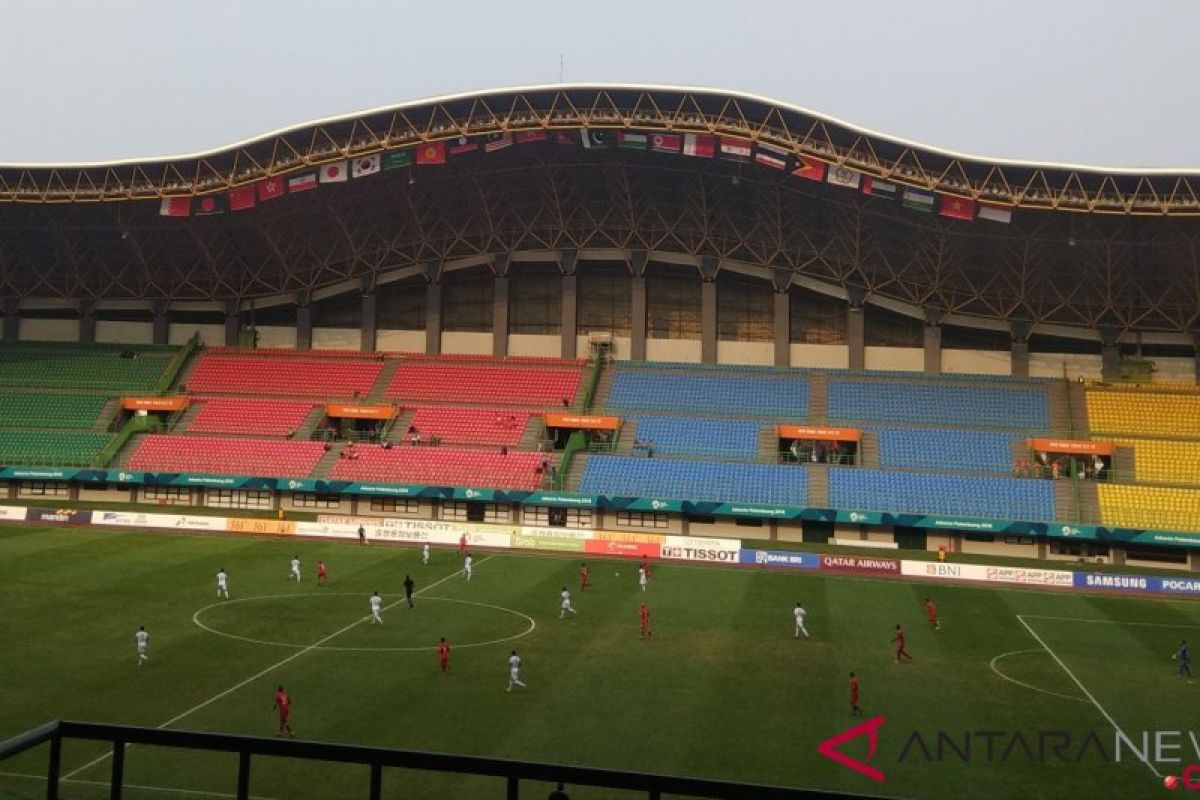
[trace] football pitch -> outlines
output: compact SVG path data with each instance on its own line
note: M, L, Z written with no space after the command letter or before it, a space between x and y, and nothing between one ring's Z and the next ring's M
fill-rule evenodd
M1146 797L1163 793L1162 778L1200 760L1195 751L1200 685L1177 677L1173 653L1200 623L1196 603L655 563L648 592L638 589L636 562L590 561L592 587L578 592L579 557L477 552L473 579L464 580L457 552L437 549L424 567L418 548L308 541L0 527L0 681L0 740L56 718L271 736L278 724L271 706L276 685L285 685L294 700L291 721L298 738L625 769L909 798ZM126 798L220 798L234 792L237 757L130 747L125 764ZM367 768L264 758L255 760L251 793L259 798L339 798L365 795ZM388 769L383 794L398 798L502 798L501 780ZM109 747L72 741L64 747L62 798L106 798ZM0 798L44 796L45 746L0 763ZM819 743L882 714L877 750L868 762L866 736L849 740L840 751L884 773L882 784L818 754ZM905 625L912 662L895 665L890 641L896 623ZM507 692L509 651L522 655L526 688ZM846 677L854 670L861 680L863 717L850 716ZM811 639L793 638L792 609L797 600L806 605ZM138 667L133 634L140 624L150 633L149 661ZM1137 746L1149 735L1147 760L1113 745L1118 728ZM383 625L368 623L368 596L377 589L384 597ZM435 645L443 635L453 645L449 675L439 671ZM654 641L639 639L638 606L649 605ZM937 632L925 621L923 598L937 602L944 628ZM215 574L221 566L229 572L231 599L217 601ZM572 799L640 796L576 787ZM559 619L562 587L572 590L577 615ZM407 573L416 581L415 609L408 609L400 586ZM316 586L314 566L319 557L330 567L328 585ZM304 565L300 584L288 580L288 563L297 554ZM1164 732L1179 749L1153 752L1154 737ZM522 797L544 797L552 787L523 786Z

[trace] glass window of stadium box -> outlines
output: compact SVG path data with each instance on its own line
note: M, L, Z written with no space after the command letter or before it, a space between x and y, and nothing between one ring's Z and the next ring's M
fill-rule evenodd
M491 332L493 328L493 311L494 277L486 267L448 271L442 277L442 326L444 331L471 332Z
M314 328L330 328L357 329L361 328L362 320L361 314L362 310L361 294L357 291L343 293L313 301L311 306L312 312L312 324Z
M297 508L326 509L339 509L341 502L341 495L305 492L294 492L291 496L293 506Z
M379 512L409 515L415 515L420 512L421 506L420 500L404 498L378 497L370 497L368 509L373 512Z
M654 264L647 267L646 280L647 337L659 339L701 339L701 283L697 269L689 266Z
M629 268L625 263L581 262L577 268L577 283L576 287L578 326L579 333L606 331L615 336L629 336L631 329L631 284Z
M985 351L1008 351L1011 347L1011 336L1009 331L951 325L941 325L941 345L943 349L951 349Z
M522 524L534 526L589 529L594 527L594 511L590 509L552 507L543 506L522 506Z
M509 330L510 334L555 335L560 333L562 303L561 298L562 280L557 265L546 263L512 264L509 273Z
M43 481L27 481L18 483L18 497L49 497L64 498L69 496L69 484L65 482Z
M790 316L789 314L790 342L800 344L841 345L847 344L847 304L844 300L793 286L789 291Z
M725 270L717 275L717 323L719 339L738 341L768 342L773 340L773 289L770 283L764 279Z
M425 330L426 319L427 284L423 277L415 277L378 285L376 292L378 328L385 330Z
M635 511L618 511L615 516L615 526L620 527L628 527L662 529L667 529L670 525L669 516L663 513Z
M274 497L273 491L216 489L209 489L206 493L206 505L219 508L252 509L273 509Z
M143 502L167 505L193 505L193 490L186 487L156 486L144 486L140 492L140 498Z
M505 524L512 522L512 512L511 505L507 503L487 503L468 501L447 501L442 503L440 518L451 521Z
M868 303L865 307L864 336L865 346L919 348L924 347L924 320L888 310Z

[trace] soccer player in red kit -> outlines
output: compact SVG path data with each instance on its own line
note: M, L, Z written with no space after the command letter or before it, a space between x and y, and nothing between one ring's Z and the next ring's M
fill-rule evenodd
M647 605L643 602L639 606L640 629L639 638L646 638L653 639L653 635L650 629L649 624L650 613Z
M940 622L935 604L928 597L924 599L925 609L928 620L935 630L940 630Z
M438 645L438 660L441 671L444 675L448 672L450 651L450 645L443 636Z
M860 691L859 681L856 676L855 672L849 672L849 683L851 715L862 715L863 711L859 705Z
M322 560L318 560L316 565L317 575L317 585L322 586L326 584L327 578L327 570L326 566Z
M294 733L290 726L289 721L291 698L282 685L279 685L274 700L273 710L277 710L279 715L279 731L277 735L281 736L286 732L290 737L294 738Z
M584 592L589 585L589 570L587 564L583 563L580 569L580 591Z
M465 555L467 550L467 537L465 533L460 536L459 544L458 547L460 555Z
M896 646L895 659L896 663L900 662L902 656L912 661L912 656L906 652L905 645L905 634L900 624L895 625L895 634L892 641Z

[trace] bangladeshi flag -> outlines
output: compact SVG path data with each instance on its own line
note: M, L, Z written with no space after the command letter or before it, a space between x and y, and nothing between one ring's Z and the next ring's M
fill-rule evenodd
M437 165L446 163L446 150L444 141L432 142L421 145L417 148L416 163L420 165Z
M206 196L194 198L193 211L194 215L212 215L225 213L226 205L223 196L219 195L206 195Z
M256 204L256 188L254 184L249 184L243 186L234 188L228 192L228 200L230 211L239 211L254 208Z

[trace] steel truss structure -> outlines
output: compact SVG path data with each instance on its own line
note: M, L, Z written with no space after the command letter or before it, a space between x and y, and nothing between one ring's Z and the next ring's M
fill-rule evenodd
M933 323L948 314L1125 331L1188 333L1200 326L1200 219L1200 175L990 162L898 141L760 98L718 92L636 87L544 87L438 99L312 124L194 157L99 165L0 166L0 295L11 303L34 297L78 300L217 301L235 306L252 298L293 294L302 306L313 291L354 279L369 292L381 274L418 265L434 281L445 263L479 257L505 271L525 254L550 253L570 270L591 251L624 252L634 272L659 255L694 262L703 281L730 263L768 269L781 292L796 280L827 287L856 304L875 296L922 308ZM541 130L578 132L587 127L741 136L901 184L1012 206L1012 225L942 219L844 188L804 180L757 165L615 149L595 150L545 141L453 158L446 165L410 167L273 201L243 213L183 219L158 217L158 197L212 193L335 160L456 137Z

